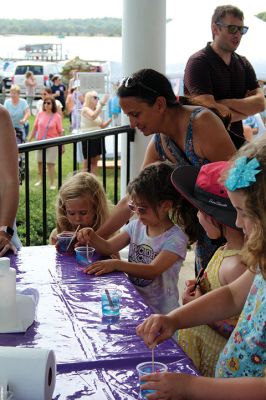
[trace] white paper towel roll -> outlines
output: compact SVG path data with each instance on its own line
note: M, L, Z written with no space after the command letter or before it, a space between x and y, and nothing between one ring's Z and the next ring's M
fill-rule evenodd
M0 381L5 379L8 383L9 389L13 394L15 400L51 400L55 386L56 372L56 366L55 355L52 350L35 348L27 348L5 347L0 346Z

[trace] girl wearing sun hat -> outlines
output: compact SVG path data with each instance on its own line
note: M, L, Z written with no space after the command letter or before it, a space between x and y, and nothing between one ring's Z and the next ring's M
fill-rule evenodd
M243 245L244 235L235 225L236 217L236 212L229 199L226 189L219 178L228 167L228 163L222 161L205 165L200 168L189 166L177 168L172 175L172 181L176 189L193 205L198 209L198 219L210 239L217 239L223 236L226 240L226 244L217 249L209 263L201 280L191 280L186 282L186 288L183 295L183 303L185 304L203 295L208 291L214 290L231 282L240 276L246 269L241 260L240 252ZM234 317L227 320L217 322L210 325L203 325L178 331L178 340L179 344L192 360L203 376L214 376L215 368L220 352L224 347L237 322L238 317Z

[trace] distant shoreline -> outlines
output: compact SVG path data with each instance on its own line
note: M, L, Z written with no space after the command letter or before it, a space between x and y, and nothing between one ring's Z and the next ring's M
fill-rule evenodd
M34 35L43 36L61 36L65 37L70 36L85 36L92 37L96 36L107 37L121 37L122 29L122 22L121 18L107 18L73 19L51 19L47 20L41 19L0 19L0 35L25 35L36 36Z

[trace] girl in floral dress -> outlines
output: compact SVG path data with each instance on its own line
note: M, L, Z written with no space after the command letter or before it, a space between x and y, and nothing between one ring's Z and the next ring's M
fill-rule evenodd
M246 400L254 399L259 400L264 400L266 391L266 222L266 138L250 143L239 150L233 162L230 166L225 183L230 200L237 211L236 225L243 230L246 239L242 256L249 269L232 283L209 293L190 303L166 315L152 315L137 328L137 332L144 340L148 346L153 347L171 336L177 328L186 328L227 318L241 312L238 323L220 356L216 368L215 378L197 377L180 373L161 373L150 374L142 377L145 382L141 389L152 389L157 391L149 399L208 400L233 400L237 399Z

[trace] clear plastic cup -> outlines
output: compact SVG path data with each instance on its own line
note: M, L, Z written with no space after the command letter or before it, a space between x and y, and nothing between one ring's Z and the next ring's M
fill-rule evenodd
M115 317L119 316L120 312L120 308L122 292L120 290L115 287L107 287L102 291L101 295L102 309L102 314L103 318L106 317Z
M167 365L163 364L164 363L154 361L154 363L151 362L153 361L147 361L149 362L144 362L137 365L136 368L140 379L141 376L155 372L157 373L162 372L166 372L168 369ZM156 392L153 390L140 390L140 399L147 399L147 395L151 394ZM144 384L146 382L144 381L140 381L140 385Z
M89 266L92 262L92 258L95 251L95 249L91 247L82 246L80 247L76 247L75 250L76 256L76 260L78 265L84 268Z
M74 252L75 238L73 240L73 234L74 236L75 232L63 232L57 235L57 240L56 247L59 253L66 253L70 254Z

